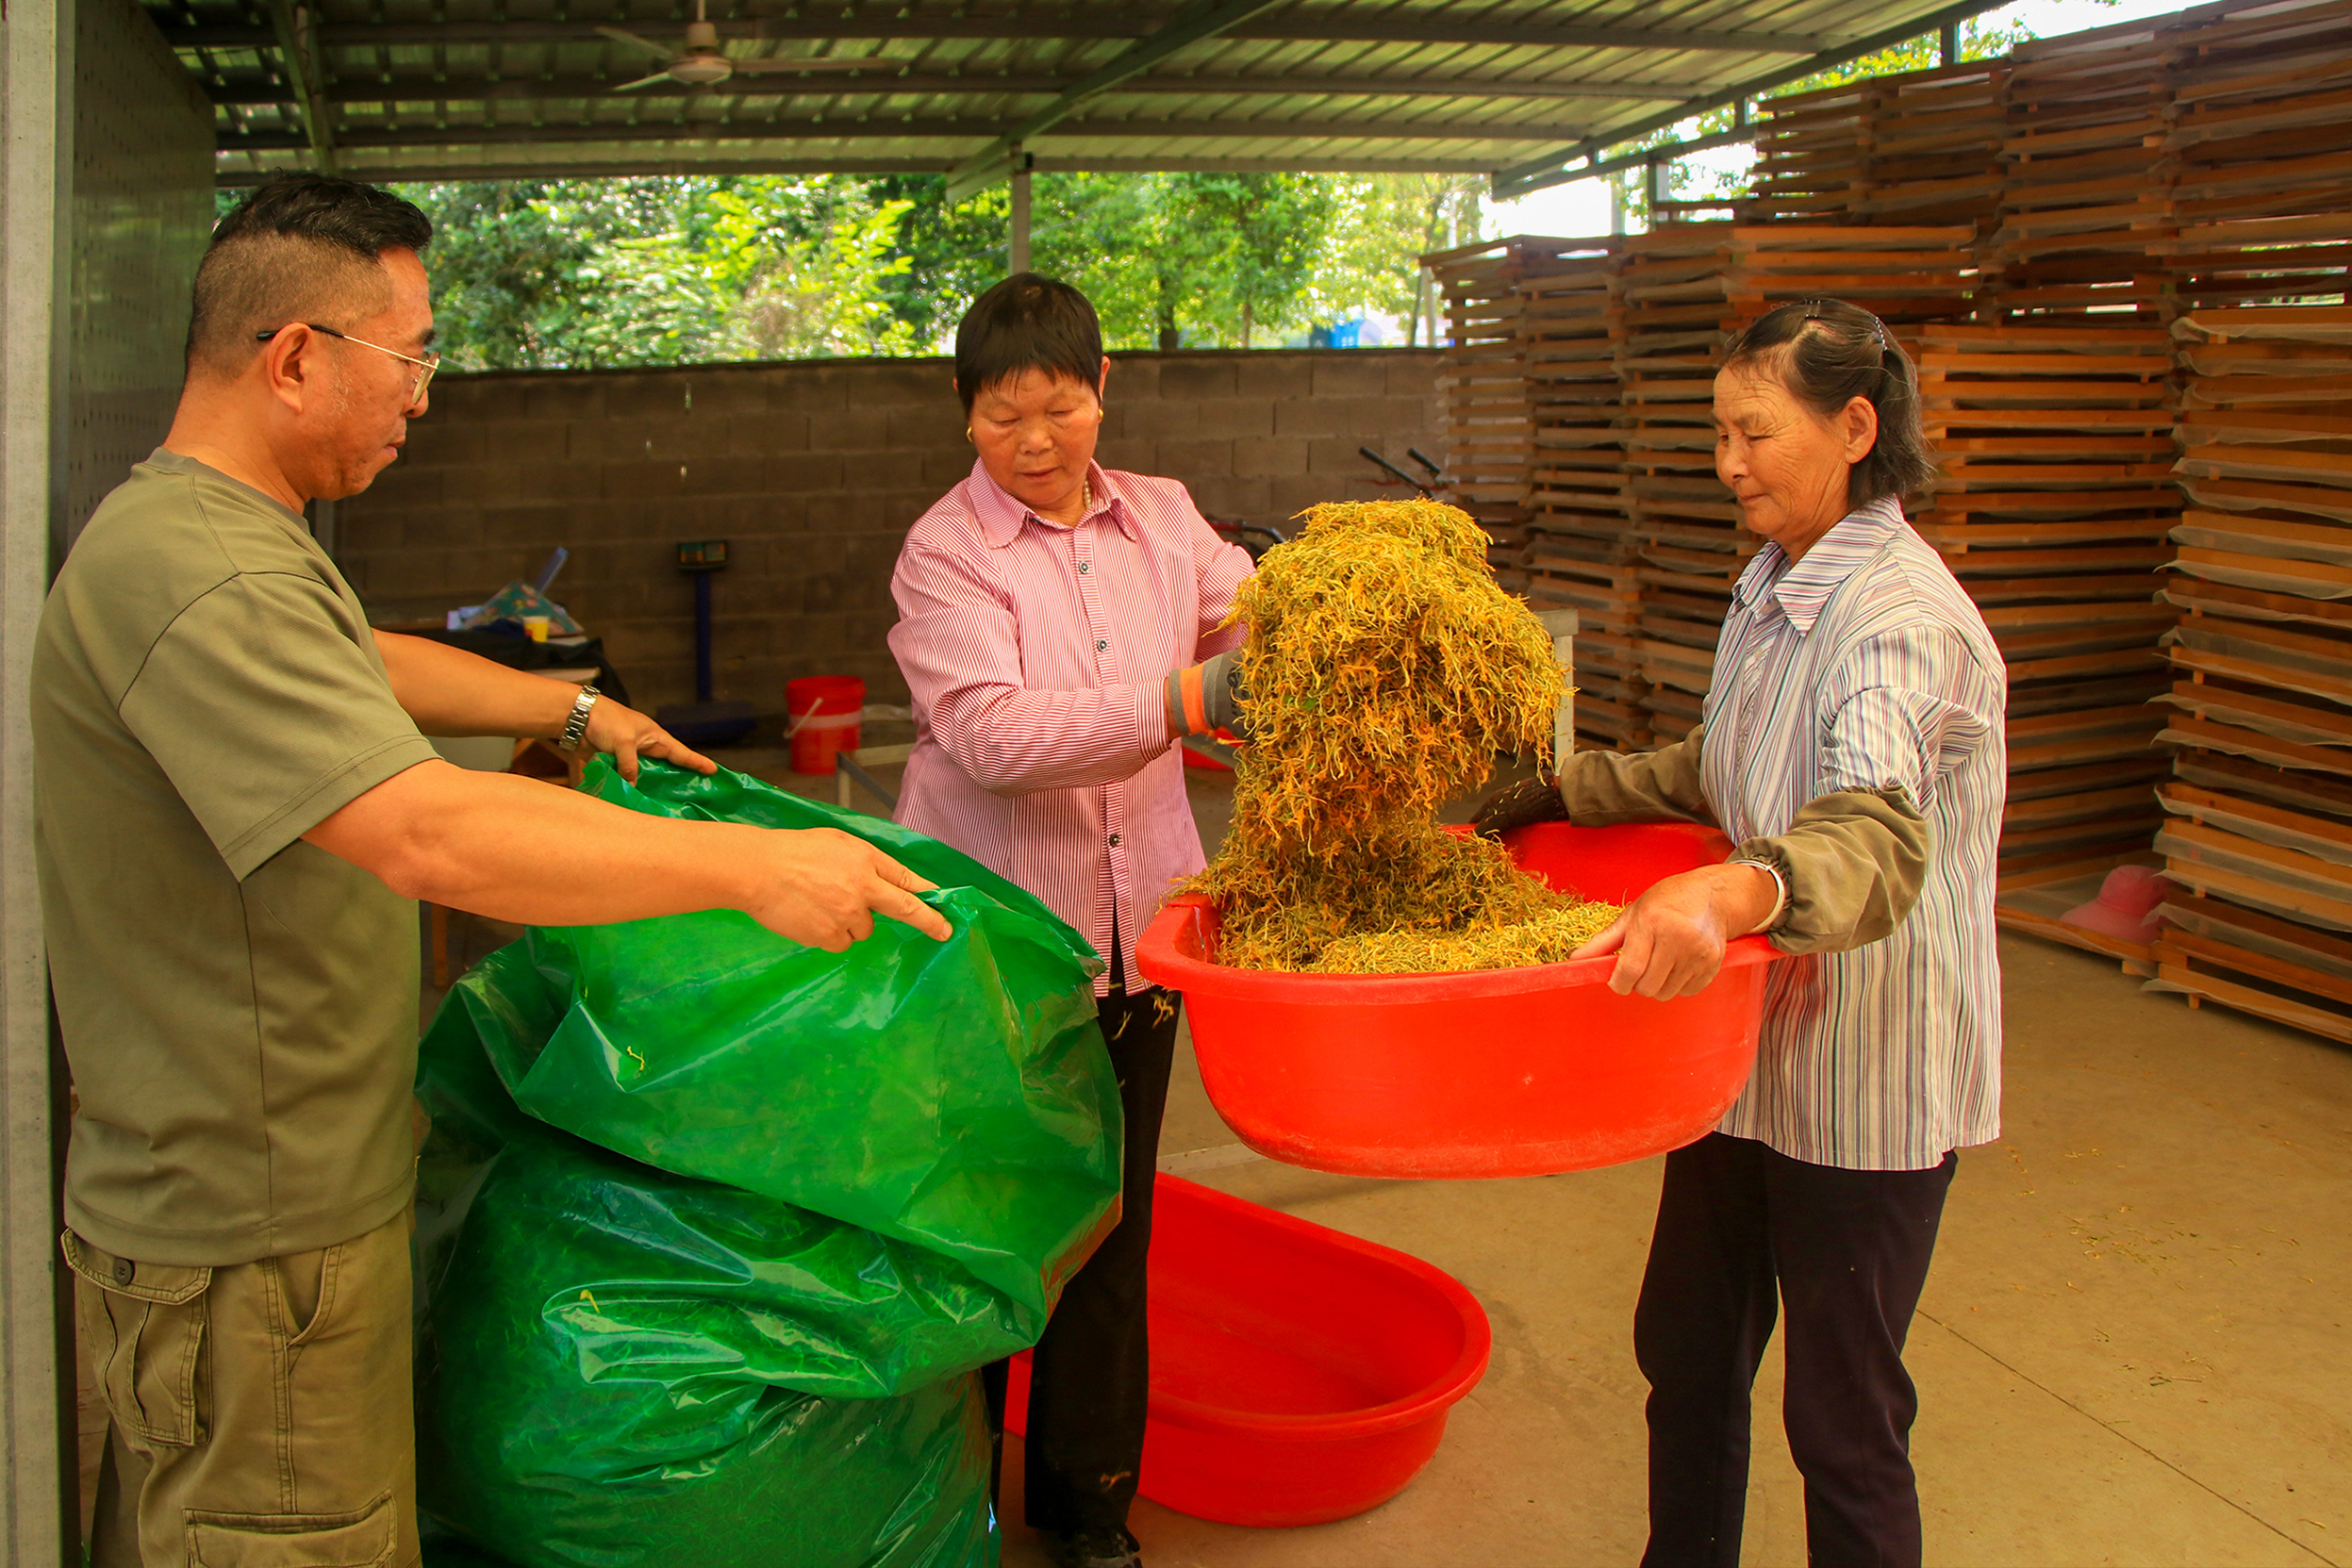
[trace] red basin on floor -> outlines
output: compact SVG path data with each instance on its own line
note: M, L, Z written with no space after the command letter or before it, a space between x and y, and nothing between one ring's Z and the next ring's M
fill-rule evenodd
M1136 947L1136 965L1151 981L1183 993L1205 1087L1218 1113L1247 1145L1273 1159L1321 1171L1387 1178L1495 1178L1556 1173L1630 1162L1684 1146L1712 1130L1740 1093L1753 1066L1767 966L1780 953L1761 936L1733 941L1719 977L1698 996L1662 1001L1616 995L1606 986L1614 957L1504 970L1430 975L1304 975L1233 969L1215 963L1218 916L1203 899L1180 898L1159 912ZM1622 903L1668 875L1722 861L1732 847L1720 833L1688 824L1640 824L1591 830L1547 822L1508 840L1520 864L1558 888Z
M1152 1384L1139 1490L1156 1502L1196 1517L1249 1527L1301 1526L1348 1518L1396 1495L1421 1471L1439 1445L1449 1408L1475 1386L1486 1369L1492 1338L1484 1312L1459 1281L1418 1259L1165 1174L1157 1179L1150 1279ZM1007 1391L1007 1428L1025 1432L1030 1356L1014 1361Z

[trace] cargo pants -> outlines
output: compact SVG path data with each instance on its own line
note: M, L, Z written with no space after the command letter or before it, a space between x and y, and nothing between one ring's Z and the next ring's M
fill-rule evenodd
M77 1329L101 1388L110 1424L92 1525L91 1568L411 1568L421 1560L415 1509L409 1226L406 1213L362 1236L311 1252L217 1268L143 1263L105 1253L68 1230L62 1247L75 1277Z

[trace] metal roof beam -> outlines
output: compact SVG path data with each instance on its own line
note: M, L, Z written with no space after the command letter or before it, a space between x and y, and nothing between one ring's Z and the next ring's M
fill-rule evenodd
M772 173L947 173L952 161L945 158L902 158L802 157L783 157L693 160L671 157L568 161L496 161L369 163L347 166L347 174L375 182L511 180ZM1100 157L1037 158L1036 172L1149 173L1206 172L1239 173L1485 173L1491 165L1478 160L1435 158ZM279 170L248 168L220 170L215 182L223 189L257 186Z
M1475 96L1544 100L1597 99L1651 101L1680 97L1688 85L1647 80L1580 81L1561 83L1504 81L1458 77L1172 75L1140 77L1113 90L1119 93L1201 93L1399 96Z
M1425 20L1372 20L1324 11L1307 18L1263 21L1234 29L1232 37L1255 40L1441 43L1540 48L1599 48L1772 54L1810 54L1835 44L1834 35L1799 34L1601 25L1460 22L1433 16Z
M1809 56L1839 45L1837 34L1466 21L1440 15L1418 18L1367 17L1350 8L1296 18L1256 19L1234 25L1217 36L1258 41L1358 41L1531 48L1641 49ZM721 24L723 39L788 41L936 40L1067 41L1076 39L1151 41L1161 37L1185 13L1180 10L1155 30L1150 18L1118 13L1070 17L936 18L893 15L791 18L754 15ZM512 22L386 23L340 21L323 30L322 44L334 48L448 44L540 44L605 41L596 27L614 23L519 19ZM273 40L270 28L230 24L161 25L164 39L177 48L264 47ZM668 28L669 23L637 20L623 23L638 28Z
M1544 101L1680 101L1688 84L1622 82L1527 83L1474 79L1350 76L1144 76L1109 90L1110 94L1307 97L1473 98ZM746 74L732 78L716 94L728 99L903 95L974 96L1056 93L1080 79L1072 76L859 73L791 77ZM617 84L611 76L465 78L443 74L398 74L389 82L355 74L326 87L323 96L329 104L581 100L601 97ZM240 72L205 85L212 103L223 106L265 106L297 101L289 85L267 72ZM640 100L702 94L711 91L665 82L633 91L629 97Z
M1049 107L1029 117L951 173L945 199L951 206L1009 175L1020 143L1063 123L1088 98L1143 74L1153 65L1191 44L1224 34L1257 16L1283 0L1196 0L1148 37L1129 46L1106 64L1063 90Z
M317 58L312 52L316 41L315 15L307 6L293 6L290 0L267 0L273 38L293 93L291 101L299 106L315 169L323 173L334 174L337 165L332 114L322 96Z
M338 140L346 150L543 143L871 140L1007 140L1005 122L979 119L802 119L707 122L380 128L346 124ZM1570 127L1450 122L1372 124L1347 121L1107 120L1066 122L1048 136L1088 139L1297 140L1371 141L1558 141ZM227 152L306 146L303 134L290 130L221 135L217 147Z
M1431 157L1135 157L1088 156L1052 157L1038 155L1033 166L1036 172L1145 173L1474 173L1484 172L1486 165L1472 159Z
M1492 180L1492 194L1498 201L1519 197L1538 190L1594 177L1609 171L1597 167L1607 149L1945 28L2000 7L2006 0L1962 0L1913 20L1819 53L1793 65L1738 82L1544 157L1498 170ZM1636 162L1674 156L1672 146L1682 145L1697 151L1698 143L1679 144L1648 150L1634 158ZM1731 140L1752 140L1752 128ZM1568 167L1570 159L1582 158L1585 166ZM1730 143L1708 139L1707 146Z

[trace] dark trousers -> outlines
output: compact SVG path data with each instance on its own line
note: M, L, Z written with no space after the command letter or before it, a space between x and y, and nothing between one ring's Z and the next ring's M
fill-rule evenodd
M1657 1223L1635 1318L1636 1359L1648 1382L1650 1533L1644 1568L1733 1568L1739 1562L1748 1468L1751 1386L1781 1303L1786 1307L1784 1425L1793 1458L1803 1477L1810 1563L1816 1568L1915 1568L1921 1560L1921 1524L1908 1442L1918 1401L1900 1355L1927 1272L1957 1155L1926 1171L1862 1171L1805 1164L1750 1140L1714 1134L1667 1157Z
M1035 1528L1069 1533L1124 1526L1136 1489L1149 1396L1147 1275L1158 1141L1167 1099L1177 1026L1175 1014L1157 1017L1158 990L1131 997L1116 990L1100 1003L1101 1025L1119 1086L1124 1123L1121 1221L1067 1285L1033 1357L1025 1443L1025 1521ZM1000 1432L1002 1428L1004 1365L999 1362L983 1373Z

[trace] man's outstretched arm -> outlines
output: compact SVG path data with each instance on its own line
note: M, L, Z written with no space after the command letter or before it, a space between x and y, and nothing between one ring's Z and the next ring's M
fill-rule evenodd
M952 932L946 920L914 896L935 886L854 836L830 828L794 831L671 819L638 813L533 779L476 772L434 760L407 768L350 801L303 835L306 840L377 876L397 894L534 926L601 924L717 908L742 910L787 938L837 953L871 933L875 915L895 918L943 941Z

